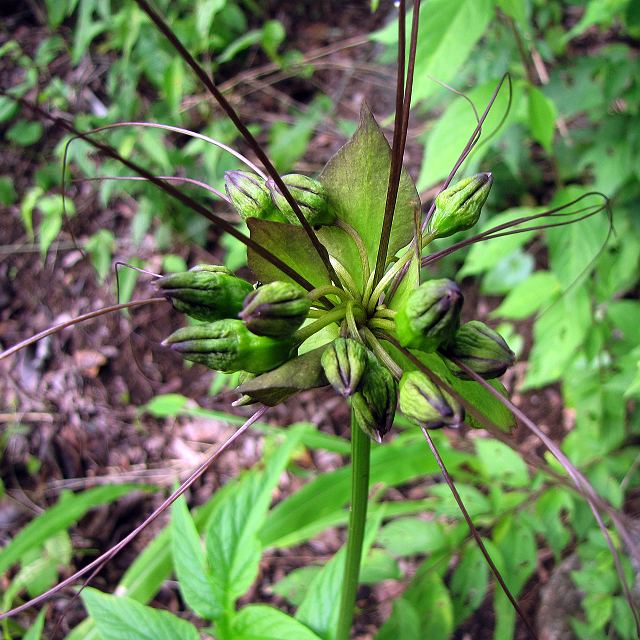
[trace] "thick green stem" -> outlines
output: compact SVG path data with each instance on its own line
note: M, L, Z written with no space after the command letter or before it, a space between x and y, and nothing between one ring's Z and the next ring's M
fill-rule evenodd
M352 412L351 422L352 460L352 495L345 563L345 569L336 636L336 640L349 640L351 630L359 578L368 502L370 456L370 438L360 429L355 420Z

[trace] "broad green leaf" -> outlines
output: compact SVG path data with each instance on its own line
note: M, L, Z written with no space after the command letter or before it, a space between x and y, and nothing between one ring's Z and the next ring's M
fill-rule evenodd
M423 640L424 636L420 632L420 620L419 615L414 606L402 597L394 600L392 613L388 620L383 625L375 637L375 640Z
M566 520L566 513L570 514L574 511L573 504L573 500L567 491L559 488L553 488L540 495L536 501L536 510L543 525L543 534L553 552L557 562L560 561L562 551L569 542L571 538L571 534L564 525L564 520Z
M415 577L403 596L414 608L418 612L419 620L420 638L427 638L431 640L448 640L454 630L453 619L453 605L448 591L441 577L433 570L423 571L419 569Z
M225 610L229 610L237 597L243 595L257 576L262 549L257 533L264 521L272 498L272 493L295 448L299 443L305 425L288 431L269 462L264 472L252 471L244 475L235 486L233 491L226 492L224 500L219 501L211 514L206 531L206 542L207 560L212 570L212 579L222 598L221 606Z
M349 500L350 468L346 467L321 475L281 502L271 511L259 535L264 547L278 546L282 547L297 543L299 539L297 534L298 530L322 519L340 513ZM388 444L373 449L371 459L371 484L382 483L388 486L394 486L437 471L437 465L426 449L423 440L412 437L402 437ZM400 458L403 464L397 463Z
M196 526L189 512L185 498L181 497L172 505L172 554L180 591L186 603L199 617L209 620L215 620L222 612L222 595L217 588L217 585L211 577L211 570L208 565Z
M540 387L560 379L583 343L592 324L591 308L588 293L583 287L565 294L546 309L534 324L534 344L529 357L529 365L523 388L527 389Z
M524 281L532 274L535 266L535 262L534 257L520 249L516 249L513 253L502 259L483 276L481 284L481 292L490 295L503 295L507 293Z
M478 608L485 598L488 584L488 574L489 570L486 560L474 541L465 546L451 579L450 587L453 598L455 626L463 622Z
M529 476L526 465L519 454L515 452L507 445L497 440L485 438L477 438L475 442L475 447L484 476L489 481L498 481L510 487L524 487L529 485Z
M362 107L360 124L354 135L330 160L319 177L327 192L330 203L338 218L353 227L363 241L369 260L371 271L375 266L382 227L391 159L391 150L385 137L366 104ZM420 200L412 180L404 169L401 177L390 239L388 257L392 256L400 249L409 243L413 235L413 223L416 210L420 208Z
M320 362L324 349L321 347L289 361L274 370L258 376L242 384L238 389L240 393L250 395L253 399L269 406L274 406L298 392L327 385L327 381Z
M373 585L386 580L400 580L403 576L397 561L383 550L374 548L370 550L369 554L363 560L359 578L359 583ZM386 508L387 504L382 504L386 514L390 516L389 512Z
M330 280L324 264L301 226L263 220L255 218L249 218L247 222L252 240L269 250L289 266L294 269L316 287L330 284ZM258 279L265 283L277 280L292 281L291 278L249 248L247 254L248 265Z
M118 597L105 594L93 588L85 588L81 595L83 601L90 615L95 621L101 640L201 640L196 628L188 622L179 618L168 612L151 608L125 597Z
M475 45L482 36L490 22L494 17L494 0L431 0L422 7L416 62L416 82L413 89L413 102L427 98L442 90L431 78L444 82L453 80L469 57ZM396 20L383 30L374 35L374 39L390 45L396 45L398 29Z
M382 528L377 539L378 543L396 557L402 557L423 554L429 554L448 547L450 543L444 526L439 522L432 520L426 520L416 517L397 518Z
M233 628L233 640L281 640L285 639L306 640L321 640L320 637L299 621L278 610L265 605L244 606L234 619Z
M44 132L44 128L41 122L35 121L20 120L11 126L5 134L7 140L19 146L29 146L36 143L42 136Z
M555 125L556 111L554 103L539 89L531 84L528 93L529 123L529 128L533 139L541 145L547 153L551 153Z
M310 584L318 573L323 569L318 565L307 565L289 572L286 576L271 587L271 591L288 600L291 604L298 605L304 600L307 591Z
M320 227L317 231L317 235L321 242L327 249L330 255L340 261L352 278L358 287L359 292L364 289L362 259L354 241L344 230L334 225Z
M344 583L346 546L343 546L312 580L304 600L299 607L296 613L296 619L305 624L312 629L324 640L333 640L335 636L339 609L335 604L339 602ZM367 520L361 556L365 557L374 541L384 514L384 509L380 509L374 514L370 514Z
M145 489L139 485L108 485L95 488L76 494L65 492L61 495L57 503L38 516L23 528L0 552L0 574L19 561L25 553L33 548L44 545L47 539L68 528L80 519L91 509L97 506L111 502L133 491L139 491Z
M474 114L467 101L462 98L456 98L424 138L425 146L424 158L417 187L421 191L437 183L447 176L467 143L477 124ZM521 107L525 84L517 80L513 85L513 98L509 113L497 134L491 139L491 143L477 147L465 171L472 174L491 147L496 145L511 125L522 118ZM508 108L508 89L504 84L483 126L483 133L490 133L497 128ZM499 83L499 78L474 88L466 94L477 106L478 110L482 112L489 103L492 95Z
M187 404L191 402L187 397L180 394L172 394L164 394L154 397L145 405L141 409L158 418L174 417L181 413Z
M523 319L545 307L549 301L560 293L560 285L554 273L547 271L538 271L516 286L506 297L498 308L491 312L491 317L500 317L512 319Z
M112 232L106 229L101 229L89 238L85 247L91 258L92 264L98 275L101 284L108 274L111 268L112 255L115 248L115 238Z

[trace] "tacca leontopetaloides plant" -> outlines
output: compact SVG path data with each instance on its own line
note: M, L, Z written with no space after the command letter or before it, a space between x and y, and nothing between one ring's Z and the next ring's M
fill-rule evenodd
M158 297L88 314L63 326L128 306L168 300L176 310L197 321L169 335L163 343L189 360L222 372L242 372L238 404L259 405L251 419L152 515L152 519L188 489L218 455L271 407L303 390L329 385L351 405L352 496L340 607L332 637L341 640L350 636L362 553L368 499L370 446L383 446L398 409L421 429L484 555L532 638L536 634L502 579L471 522L429 434L429 430L468 424L508 432L518 419L545 437L509 400L499 378L514 362L514 355L500 334L477 320L460 325L463 296L457 284L449 279L425 279L422 268L462 246L512 233L573 222L603 210L599 204L572 210L567 207L519 219L430 254L430 242L474 227L492 186L492 174L484 173L453 181L456 171L477 142L490 104L444 185L425 215L414 182L402 166L412 85L420 2L414 4L410 53L405 77L405 3L400 1L398 76L395 124L391 147L365 103L356 132L316 177L294 174L281 177L206 73L185 50L160 16L143 0L137 1L225 110L263 164L266 174L247 161L250 170L232 170L225 175L226 200L248 224L249 238L174 187L172 183L152 175L105 144L59 120L59 124L195 210L246 244L248 264L259 284L253 285L218 265L198 265L188 271L157 278ZM600 510L611 511L552 442L544 441L568 471L579 492L588 499L600 524ZM139 532L140 527L117 546L45 595L2 615L14 615L105 563ZM54 327L3 353L2 358L61 327ZM563 218L532 227L527 223L555 215Z

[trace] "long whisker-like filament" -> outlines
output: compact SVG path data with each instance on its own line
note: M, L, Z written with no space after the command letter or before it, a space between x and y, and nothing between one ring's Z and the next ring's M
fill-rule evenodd
M228 101L216 86L205 70L193 57L176 36L162 17L151 6L146 0L136 0L137 3L176 50L219 104L247 143L258 157L272 179L291 207L310 240L312 244L337 286L339 286L339 281L330 262L327 250L320 242L312 227L304 216L298 204L279 174L255 138L241 120L236 112Z
M158 176L158 179L170 182L189 184L200 187L208 191L218 198L230 204L230 200L227 195L201 181L187 177L175 176ZM91 178L82 178L74 179L73 182L111 181L148 181L148 179L140 176L102 176Z
M166 303L166 298L153 298L108 306L76 317L53 326L29 338L24 340L0 353L0 361L27 347L44 338L59 332L67 328L83 322L97 318L107 314L126 309L129 309L151 304Z
M0 620L14 616L49 599L54 595L73 583L81 577L99 570L103 565L114 557L133 540L150 524L154 521L196 482L208 469L215 460L225 451L252 425L264 415L269 408L264 406L259 409L223 443L195 469L183 483L147 518L121 541L89 564L42 594L17 607L0 614Z
M500 572L493 561L484 544L481 537L470 516L435 444L428 431L424 426L420 428L427 442L458 507L462 514L478 547L503 591L522 621L525 625L530 636L535 640L537 640L537 634L521 608L517 600L513 595L506 584Z

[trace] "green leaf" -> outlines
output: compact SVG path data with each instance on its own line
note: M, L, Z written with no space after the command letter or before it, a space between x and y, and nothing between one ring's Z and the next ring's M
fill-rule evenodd
M317 253L305 231L301 226L263 220L256 218L249 218L247 222L252 240L269 250L284 262L316 287L330 284L330 279L323 262ZM270 282L278 280L292 282L292 279L252 250L247 249L247 259L249 267L259 280L263 282Z
M51 244L55 239L60 231L62 224L64 211L62 195L57 194L42 197L37 200L37 208L42 214L42 218L39 228L39 242L41 257L45 256ZM66 200L66 213L70 216L75 213L75 207L72 200Z
M292 604L299 605L304 599L308 590L309 586L316 576L323 568L317 565L308 565L289 572L286 576L271 587L271 591L287 600Z
M11 126L5 135L7 139L17 145L26 147L38 142L44 133L44 128L41 122L36 121L18 120L15 124Z
M238 392L248 395L252 398L268 406L275 406L287 398L301 391L328 385L321 364L321 357L325 348L321 347L291 360L274 370L258 376L244 383L238 388Z
M350 475L350 467L344 467L333 472L321 475L281 502L271 511L259 535L264 547L283 547L298 543L300 539L298 531L331 515L340 514L349 499ZM404 437L396 440L382 447L373 448L371 459L371 484L382 483L388 486L394 486L437 471L437 466L434 460L425 454L424 441ZM402 465L397 464L398 459L402 459Z
M91 261L98 275L102 283L110 271L111 266L112 254L115 247L115 238L112 232L106 229L102 229L90 237L85 247L91 258Z
M153 398L145 405L141 409L158 418L175 417L181 412L190 401L190 399L180 394L163 394Z
M213 569L212 578L222 598L221 607L226 610L231 609L236 598L244 594L257 576L262 549L257 533L264 521L272 498L272 492L278 484L280 477L301 437L305 425L288 431L276 450L263 473L252 471L244 475L235 486L233 492L226 492L224 500L218 502L210 517L206 532L207 561Z
M553 552L557 562L560 562L562 552L571 539L571 535L563 523L566 518L567 513L571 514L574 510L572 498L567 491L559 488L553 488L540 495L536 501L536 511L543 525L543 534Z
M324 640L333 640L335 636L339 610L336 604L339 600L343 588L345 565L346 546L343 546L314 578L310 585L305 598L296 612L296 619L305 624L312 629ZM365 558L370 548L373 543L384 514L384 509L380 509L376 514L368 516L363 542L362 554Z
M319 178L327 191L330 204L339 219L352 226L363 241L372 272L375 266L382 227L391 160L391 150L389 144L366 104L362 105L360 124L354 135L331 159L323 170ZM420 206L420 200L414 184L407 172L403 170L400 183L390 239L388 257L393 256L400 249L409 243L413 236L414 217Z
M493 485L493 481L497 481L511 487L524 487L529 485L529 476L526 465L519 454L515 452L507 445L497 440L486 438L477 438L475 442L475 446L484 476Z
M278 20L268 20L263 24L262 31L262 46L265 52L273 60L278 60L278 49L285 39L286 33L283 24Z
M455 623L458 625L468 618L480 605L484 600L488 585L488 574L489 570L486 560L476 544L473 542L465 546L451 579L451 591L453 598Z
M476 127L477 123L475 116L467 101L462 98L457 98L451 104L424 138L425 146L424 158L418 182L418 189L422 191L445 178L458 158ZM509 113L501 127L489 144L481 145L476 148L465 170L467 174L473 173L491 147L495 147L512 124L521 119L520 111L525 85L522 81L515 81L513 85L513 97ZM483 126L483 132L490 133L498 127L509 106L508 89L504 84ZM499 78L474 88L466 94L481 112L488 105L492 95L499 83Z
M498 308L491 312L491 317L500 317L512 319L523 319L545 307L549 301L560 293L560 285L554 273L546 271L539 271L534 273L525 280L517 285L507 296Z
M194 521L189 512L185 498L181 497L172 505L172 554L180 591L186 603L199 617L209 620L215 620L222 612L222 595L217 588L217 585L211 577L211 570L208 565Z
M421 554L428 554L433 553L449 546L449 540L442 524L433 520L426 520L416 517L399 518L384 526L379 533L377 542L396 557L403 557Z
M414 608L418 612L419 620L420 638L429 638L429 640L449 640L454 629L453 620L453 605L449 593L440 576L430 568L426 571L418 570L417 574L403 596Z
M415 70L416 77L422 80L413 87L413 102L427 98L442 90L438 84L430 80L429 76L443 82L449 82L454 79L471 54L475 45L482 36L493 17L494 0L458 0L454 2L447 0L430 0L422 9ZM398 25L396 20L372 37L389 45L397 43Z
M65 530L80 519L91 509L97 506L111 502L133 491L141 491L141 485L108 485L91 489L77 494L63 493L56 504L49 508L26 525L0 552L0 574L19 561L28 550L42 546L46 540L60 532Z
M16 201L17 197L13 184L13 179L8 176L0 176L0 205L7 206L11 205Z
M555 126L555 121L557 113L554 103L539 89L531 84L528 94L529 122L529 128L533 139L541 145L547 153L552 154L552 145Z
M118 597L105 594L92 588L87 588L82 591L81 597L90 615L95 621L102 640L199 640L200 636L196 628L188 622L177 617L166 611L157 610L143 605L126 597Z
M424 636L420 633L420 618L414 606L402 597L394 600L392 614L384 624L375 637L376 640L423 640Z
M322 639L302 623L282 612L265 605L245 606L235 617L233 625L233 640L281 640L285 639L306 640L320 640Z
M23 640L41 640L45 619L46 610L44 608L38 615L34 622L24 635Z
M360 573L359 580L361 584L375 585L386 580L400 580L402 577L402 573L396 560L383 550L374 548L363 561Z

